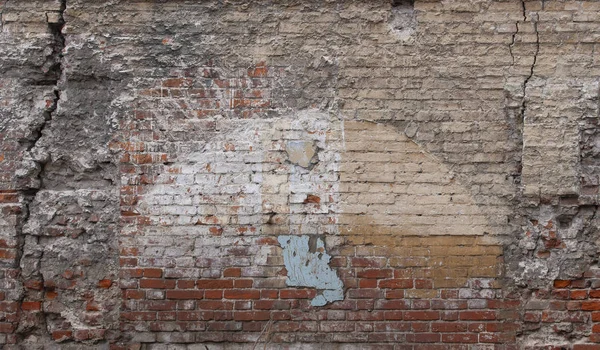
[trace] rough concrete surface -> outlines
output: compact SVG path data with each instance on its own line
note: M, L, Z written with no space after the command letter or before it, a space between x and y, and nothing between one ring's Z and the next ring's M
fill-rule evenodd
M350 0L300 1L0 0L0 347L4 349L462 349L466 350L555 349L600 349L600 270L598 266L600 159L600 63L595 55L600 39L600 2L593 0Z

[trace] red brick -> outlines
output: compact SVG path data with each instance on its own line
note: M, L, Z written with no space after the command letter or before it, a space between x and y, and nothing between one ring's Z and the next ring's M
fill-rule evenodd
M520 305L520 300L505 300L489 299L488 302L488 308L491 309L517 309Z
M600 301L588 301L586 302L582 302L581 306L581 310L588 311L600 311Z
M380 268L385 266L387 258L370 258L354 257L352 258L351 259L351 266L354 267L365 267Z
M15 259L17 255L15 249L0 249L0 259Z
M599 343L600 343L600 334L598 334L594 333L590 335L588 339L589 339L590 342Z
M519 330L521 326L518 322L510 323L512 322L485 322L485 327L486 331L491 332L510 332Z
M587 279L580 279L576 280L572 280L571 283L571 288L580 289L582 289L589 288L590 284L590 281Z
M233 288L234 286L234 280L198 280L196 284L198 289L222 289Z
M316 290L290 289L279 290L279 295L281 299L307 299L314 298L316 295Z
M406 310L410 309L410 301L406 300L377 300L375 304L375 308L377 309L398 310Z
M0 312L6 312L11 313L16 312L18 307L18 303L16 302L0 302Z
M81 341L88 340L89 338L89 330L85 329L83 330L76 330L73 335L73 339L74 339L77 341Z
M126 299L141 299L145 298L145 293L144 291L136 290L123 290L123 297Z
M574 344L573 346L573 350L600 350L600 345L596 344Z
M355 330L355 322L333 321L324 321L319 324L320 331L325 332L335 332L333 333L342 332L351 332Z
M304 332L309 331L316 332L317 328L316 324L309 326L305 323L301 322L278 322L273 325L273 330L277 332Z
M570 299L575 300L580 300L587 299L588 293L588 291L586 290L571 290L570 293Z
M383 297L383 291L379 289L374 288L372 289L353 289L349 290L348 294L350 298L359 298L378 299Z
M542 322L549 323L557 322L561 320L563 317L564 313L562 312L547 311L543 311L542 314L541 318Z
M262 77L266 77L268 72L268 70L264 63L260 63L253 67L247 69L247 73L248 77L257 78Z
M204 291L204 297L207 299L222 299L223 297L223 290L213 289L208 289Z
M42 290L43 286L43 282L39 280L28 280L24 282L24 286L28 289L37 290Z
M169 299L184 299L182 300L191 299L203 299L204 295L204 291L200 290L168 290L166 293L166 298Z
M14 331L14 327L13 324L9 323L0 323L0 333L11 333Z
M253 280L251 279L235 279L234 282L234 288L252 288L253 284Z
M459 333L454 334L450 333L452 334L442 334L442 342L447 343L475 343L479 340L477 334Z
M143 276L149 278L161 278L163 273L162 269L154 268L147 268L143 269Z
M141 279L140 282L140 288L166 289L174 289L176 284L175 280L153 279Z
M420 289L429 289L433 288L433 284L432 280L424 279L415 279L414 284L415 282L415 288Z
M148 321L155 320L156 318L156 312L121 312L121 318L126 320L135 321Z
M567 310L573 311L580 310L581 310L582 302L578 301L570 301L565 304Z
M16 193L0 193L0 203L18 203L18 194Z
M252 299L259 299L260 297L260 292L259 290L237 289L233 289L231 290L225 290L224 293L224 298L229 299L245 299L243 300Z
M278 245L278 242L276 238L274 237L261 237L257 239L255 243L258 245Z
M429 332L429 328L430 324L426 322L412 322L411 324L411 328L413 332Z
M122 268L119 273L119 276L122 278L141 278L143 275L143 269L138 269L140 268L134 269L126 269Z
M356 302L356 306L355 309L358 310L372 310L374 307L374 300L364 299L360 299L355 301Z
M568 300L569 298L569 290L565 289L556 289L558 290L554 290L551 292L552 298L560 300Z
M393 270L389 269L365 269L361 270L358 270L356 276L359 278L375 279L380 278L391 278L393 275Z
M208 301L204 300L202 301L198 301L198 309L211 310L232 310L233 308L233 304L232 302L228 302L213 300Z
M163 87L172 88L182 87L189 86L191 85L191 81L190 79L178 78L171 78L163 81L162 85Z
M112 281L109 279L103 279L98 282L98 288L101 288L106 289L111 287L112 285Z
M492 311L461 311L459 314L459 318L462 320L495 320L496 318L496 312Z
M363 310L363 311L350 312L346 314L346 320L351 321L381 321L385 320L385 316L384 311Z
M383 323L375 323L374 326L374 330L377 332L407 332L411 330L411 324L408 322L385 322Z
M241 275L241 268L228 268L223 271L223 277L240 277Z
M549 309L552 310L565 310L566 308L566 302L562 301L550 301ZM582 304L579 304L579 308L581 305Z
M421 343L435 343L439 342L441 338L440 334L434 333L414 333L410 334L406 334L406 342Z
M441 319L445 321L455 321L459 319L459 315L457 311L442 311L441 314Z
M284 300L258 300L253 302L253 305L254 309L261 310L283 310L290 309L290 305L291 305L290 301Z
M212 320L214 317L214 312L212 311L177 311L177 320L184 321L191 321Z
M195 281L193 280L177 280L177 288L180 289L191 289L195 287Z
M234 312L234 320L243 321L258 321L269 320L270 318L270 313L267 311L240 311L238 312Z
M387 320L403 320L403 312L401 311L385 311L384 314L384 318Z
M12 240L0 239L0 248L15 248L17 247L16 240Z
M554 287L557 288L565 288L570 286L571 285L571 281L569 280L555 280L554 283Z
M484 322L470 322L468 325L468 331L470 332L479 333L485 331L486 327L486 323Z
M41 306L42 306L40 301L23 301L21 305L21 309L25 311L36 311L41 310Z
M404 297L404 290L387 290L385 296L386 298L391 299L403 299Z
M413 280L411 279L385 279L387 280L382 280L378 283L380 288L399 289L406 289L413 288Z
M275 290L261 290L261 298L264 299L274 299L278 298L279 294L279 291Z
M406 311L404 314L404 319L407 320L438 320L440 317L440 313L436 311Z
M377 286L377 279L366 279L362 278L364 279L359 279L358 284L359 288L376 288Z
M523 318L524 321L527 322L534 323L541 322L541 313L537 312L525 312Z
M585 312L567 312L563 319L564 322L577 323L587 323L589 316L589 314Z
M494 343L498 344L505 343L511 343L515 341L515 336L514 334L504 333L485 333L481 332L483 333L479 333L479 342L482 343Z
M72 331L68 330L57 330L52 332L52 337L55 341L60 342L65 341L71 339L73 335Z
M431 331L436 332L450 333L453 332L466 332L468 327L467 328L467 323L445 322L436 322L431 324Z
M175 301L161 300L151 300L139 302L138 306L138 310L143 311L168 311L177 309L177 304Z
M454 310L467 309L468 305L467 301L465 300L452 300L438 299L435 299L431 300L431 308L433 309L444 310Z
M458 290L441 290L441 292L440 294L442 299L458 299L458 294L459 294Z

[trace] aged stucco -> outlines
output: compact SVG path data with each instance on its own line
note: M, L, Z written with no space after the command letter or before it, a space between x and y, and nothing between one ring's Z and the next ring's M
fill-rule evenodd
M242 1L0 0L0 344L6 349L201 349L270 347L294 348L461 349L594 349L600 343L598 245L599 148L598 133L600 65L596 56L600 30L600 3L589 0Z

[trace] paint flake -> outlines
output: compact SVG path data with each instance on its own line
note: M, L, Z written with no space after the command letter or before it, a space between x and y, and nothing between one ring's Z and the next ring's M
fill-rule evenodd
M283 249L284 264L287 270L287 278L286 283L288 286L301 287L311 287L315 288L319 291L317 296L311 301L311 305L316 306L323 306L330 302L336 301L344 299L343 283L337 275L336 272L328 266L331 256L326 253L324 241L320 237L307 235L301 236L282 235L277 238Z

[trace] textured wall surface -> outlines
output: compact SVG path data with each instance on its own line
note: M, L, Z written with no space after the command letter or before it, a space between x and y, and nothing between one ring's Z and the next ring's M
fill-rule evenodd
M600 2L593 0L310 0L306 1L0 0L0 348L11 349L393 349L430 350L600 349L600 269L598 265L600 158L600 62L595 55L600 43Z

